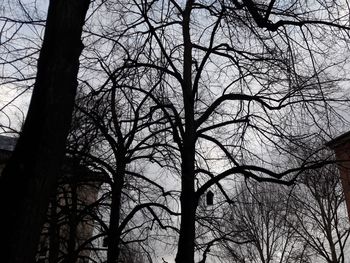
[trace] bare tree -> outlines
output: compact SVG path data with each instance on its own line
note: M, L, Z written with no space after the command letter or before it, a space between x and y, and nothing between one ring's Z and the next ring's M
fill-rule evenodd
M321 262L345 262L349 232L344 199L339 177L335 164L302 173L292 188L279 185L254 184L242 185L233 201L230 212L224 214L229 217L222 225L226 226L222 232L221 242L230 260L241 262L312 262L316 260ZM238 241L243 241L242 236L248 241L239 245ZM229 239L225 234L229 235Z
M349 242L350 229L348 225L344 196L342 189L338 172L335 165L330 165L315 171L310 171L302 175L297 186L292 193L293 214L290 218L294 228L300 238L308 249L310 254L319 260L323 260L330 263L342 263L346 262L347 245Z
M302 170L314 169L324 164L308 157L300 164L291 168L283 165L290 148L284 146L290 142L298 146L299 138L310 138L319 133L329 134L333 131L336 120L341 122L333 106L345 107L347 98L339 96L341 77L333 77L329 69L344 65L344 57L334 55L330 61L327 54L337 54L336 49L347 50L341 36L336 42L336 34L347 36L348 22L341 18L340 10L347 5L324 5L320 2L310 4L302 1L284 2L271 1L267 2L243 1L213 1L209 3L198 1L161 1L124 3L117 7L125 14L122 27L125 37L119 37L115 44L123 47L125 66L114 70L111 75L120 76L122 71L135 68L148 70L141 82L143 89L159 95L162 99L158 106L162 109L172 130L172 139L179 156L177 171L181 180L181 221L176 262L194 262L196 243L196 214L200 198L215 184L224 197L228 197L220 182L242 175L261 181L291 184ZM137 56L130 50L130 40L137 51ZM146 78L151 80L158 85L147 85ZM322 13L330 14L326 21ZM297 133L300 128L304 134ZM339 14L336 19L330 17ZM106 34L114 36L112 31Z
M108 206L108 223L101 222L102 218L98 220L101 224L101 231L96 238L105 236L107 254L106 258L107 262L117 262L122 246L131 242L138 243L145 241L143 237L150 231L149 226L156 224L165 230L175 228L163 222L170 219L168 214L176 215L167 204L172 192L166 192L162 186L154 181L154 176L144 174L150 161L160 163L165 162L159 154L162 148L167 147L166 143L162 141L164 137L158 134L167 133L169 128L164 123L164 118L161 114L157 114L157 109L156 105L157 99L151 92L145 92L139 88L138 80L139 76L131 70L118 77L110 76L108 65L102 60L100 64L106 75L106 81L101 88L97 88L97 93L92 91L82 96L77 107L77 113L80 117L80 128L72 133L73 144L69 147L69 154L81 159L87 165L97 172L104 174L105 182L109 186L103 191L106 196L104 200L104 206ZM87 143L75 143L83 140L87 137ZM138 232L140 236L136 238L132 237Z
M259 184L242 183L239 188L232 204L226 211L231 211L225 213L226 219L223 232L229 236L220 240L224 249L224 253L230 262L259 262L264 263L281 262L307 262L309 259L309 255L305 253L303 244L295 229L297 226L297 222L290 222L289 218L293 216L294 211L292 209L291 199L289 194L291 190L287 187L283 186L263 183ZM240 233L238 237L229 233ZM239 244L239 240L246 240L246 242Z
M290 144L300 149L300 139L309 140L319 135L331 136L339 122L345 122L338 112L348 107L348 99L342 92L347 53L348 22L343 14L348 8L346 1L332 4L327 1L254 1L250 0L236 1L172 1L102 1L103 8L96 13L85 35L89 45L84 54L83 72L80 77L83 84L101 98L111 96L111 110L101 109L107 115L102 118L93 111L101 106L97 104L91 109L81 111L97 125L104 138L101 142L102 148L107 144L111 152L110 159L115 166L111 167L109 162L102 163L90 156L111 176L112 206L117 208L110 216L116 224L111 224L107 231L110 236L110 262L115 261L118 247L121 196L127 166L140 156L134 153L143 151L167 171L178 177L179 183L172 188L181 192L179 199L181 218L176 263L190 263L201 253L204 263L206 250L197 242L200 238L200 203L206 193L216 186L221 199L232 202L224 184L229 184L239 176L257 180L289 185L293 184L300 173L323 166L327 161L314 159L313 151L307 157L294 153L293 158L300 160L291 167L284 164L290 156ZM145 96L149 102L150 111L139 111L139 106ZM146 127L157 127L141 134L149 139L138 141L137 133ZM142 126L147 118L157 122L152 126ZM118 101L116 97L119 91L126 99ZM129 102L125 112L119 103ZM149 179L140 172L133 177ZM130 74L138 77L130 84ZM101 73L108 73L106 77L100 78ZM162 206L166 211L173 207ZM88 76L91 72L100 73ZM138 95L129 96L130 92Z

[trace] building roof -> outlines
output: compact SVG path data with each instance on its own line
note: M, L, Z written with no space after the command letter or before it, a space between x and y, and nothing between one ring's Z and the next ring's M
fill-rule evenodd
M332 149L337 148L339 146L348 142L350 142L350 131L349 131L345 133L344 133L337 137L333 139L326 143L326 147L327 146Z
M5 135L0 135L0 150L2 150L12 152L14 149L18 138L14 137L4 136Z

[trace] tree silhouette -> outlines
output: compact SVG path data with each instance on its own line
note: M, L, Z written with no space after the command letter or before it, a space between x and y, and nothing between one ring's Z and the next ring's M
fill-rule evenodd
M80 107L81 114L85 116L81 128L91 128L96 148L86 151L78 138L75 147L90 164L108 175L112 191L111 207L116 208L110 216L114 223L106 226L104 235L108 235L110 262L117 260L121 228L127 224L121 221L120 207L129 205L133 195L123 190L127 176L139 185L151 185L162 203L135 202L136 206L130 209L132 216L141 210L146 222L156 222L162 227L162 220L156 215L162 210L172 213L177 203L166 204L166 188L179 193L178 203L181 216L179 227L176 263L192 263L198 257L204 263L221 236L204 235L206 230L216 230L210 219L215 217L216 206L225 202L232 204L231 188L244 178L262 182L293 185L302 173L320 168L333 160L315 158L317 150L308 152L307 156L301 153L305 142L313 142L316 137L331 138L345 120L340 114L349 108L349 99L343 91L348 54L347 42L349 23L344 14L350 12L346 2L312 1L255 1L251 0L175 1L108 1L96 1L83 37L88 45L83 53L79 79L83 92L90 95L91 103ZM66 132L57 140L53 140L63 126L54 117L46 119L40 115L55 109L39 106L36 111L30 110L13 160L21 158L49 176L42 175L39 188L51 189L59 167ZM1 178L4 189L13 189L28 196L18 182L28 185L29 179L6 184L7 174L20 174L27 179L39 174L29 169L22 171L21 161L11 161ZM162 178L155 178L129 168L140 161L146 166L156 165L162 172ZM208 192L215 192L211 213L207 216L203 202ZM9 211L12 206L22 210L16 202L22 198L16 194L14 200L3 204ZM76 78L80 50L69 57L73 59ZM26 132L28 126L33 115L38 119L32 132ZM53 100L68 101L57 95L50 100L42 100L53 106ZM55 112L71 112L71 104L62 111L56 105ZM11 213L2 226L13 221L15 215ZM62 83L61 87L75 90L75 86ZM41 208L47 206L47 198L42 198ZM38 73L42 70L43 59L39 59ZM64 44L58 46L71 50L72 47ZM152 210L150 204L156 204L158 211ZM36 87L42 84L39 73ZM47 164L43 169L34 162ZM160 179L168 181L168 185L159 183ZM23 172L10 172L17 167ZM138 187L138 197L143 195ZM76 136L90 135L83 132ZM53 148L60 151L53 155ZM43 128L47 122L51 128ZM121 199L124 193L129 199ZM54 63L53 55L48 62Z
M79 57L83 47L80 39L85 17L89 4L88 0L79 1L50 1L46 26L45 35L38 62L37 75L31 102L24 126L14 152L0 178L0 198L2 213L7 216L1 217L1 245L2 262L34 262L38 242L41 228L44 221L50 194L55 188L59 171L64 154L66 138L68 134L77 84L77 75L79 67Z
M339 96L341 76L333 77L328 67L342 65L344 57L333 57L330 61L327 54L334 54L335 49L345 48L343 41L336 42L336 32L346 35L348 23L340 18L324 20L320 13L332 14L341 7L335 5L327 6L320 3L288 2L220 1L207 3L194 1L135 2L118 6L125 15L132 10L132 14L120 28L125 37L119 35L115 45L120 45L126 53L120 55L125 61L124 69L119 68L111 73L118 77L125 68L147 69L146 77L158 85L155 89L152 84L152 92L162 98L160 105L172 130L171 139L179 157L176 170L181 180L181 221L176 262L194 262L196 246L196 215L200 198L215 184L224 197L229 199L222 182L241 176L257 180L291 185L301 171L323 166L324 162L305 157L303 163L290 167L285 166L284 160L289 153L288 143L297 146L300 139L311 138L321 132L328 136L332 132L337 118L334 106L345 107L347 98ZM136 47L130 51L130 38ZM150 90L145 79L143 89Z

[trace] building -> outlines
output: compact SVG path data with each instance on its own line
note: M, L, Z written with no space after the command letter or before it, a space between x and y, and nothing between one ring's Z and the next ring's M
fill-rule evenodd
M326 145L333 150L334 150L337 162L339 169L342 185L345 196L347 209L348 213L348 217L350 220L350 132L348 132L341 135L327 143Z
M69 257L74 258L68 262L77 262L81 263L89 261L90 251L90 244L88 241L92 236L94 228L94 204L97 199L99 190L102 180L101 176L82 166L78 162L67 158L63 166L56 191L51 198L50 204L48 210L46 222L43 227L42 234L38 250L37 258L37 262L60 262ZM0 176L15 147L17 138L0 135Z
M0 135L0 175L3 168L4 168L7 161L10 157L12 152L13 151L17 141L17 139L13 137L11 137Z

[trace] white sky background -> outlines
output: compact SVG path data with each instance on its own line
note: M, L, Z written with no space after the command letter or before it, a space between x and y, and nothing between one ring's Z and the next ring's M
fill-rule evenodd
M7 132L11 133L13 132L20 131L21 126L23 123L28 108L31 95L31 91L28 91L20 89L2 86L0 90L0 119L1 129L0 134L7 133Z

